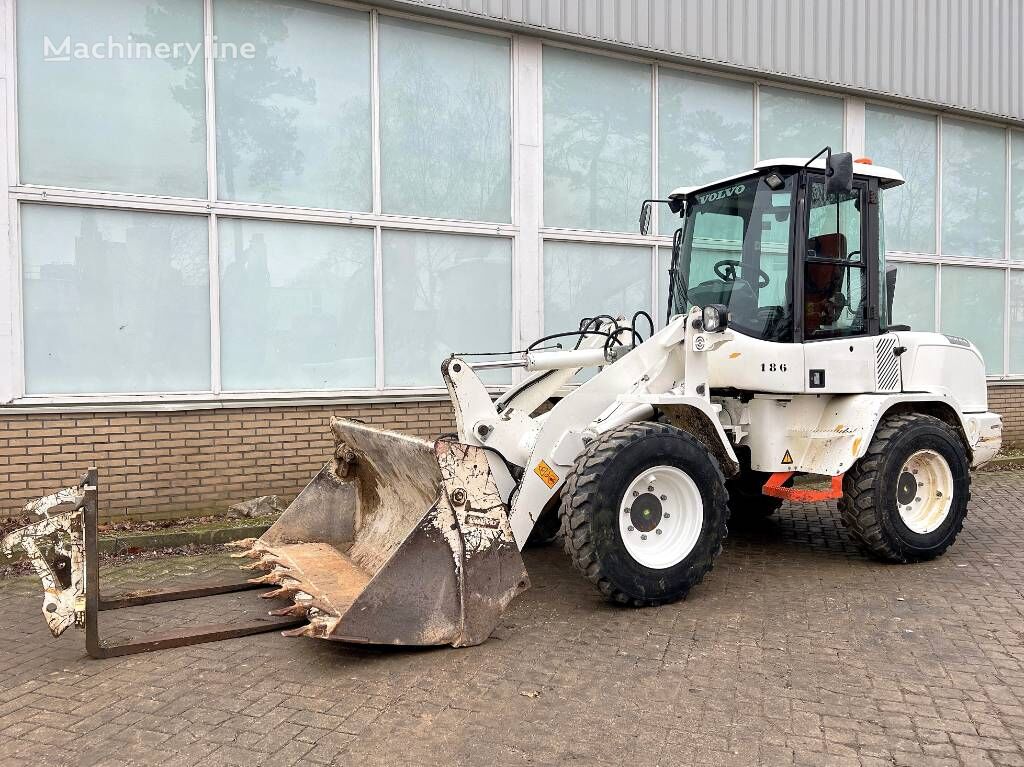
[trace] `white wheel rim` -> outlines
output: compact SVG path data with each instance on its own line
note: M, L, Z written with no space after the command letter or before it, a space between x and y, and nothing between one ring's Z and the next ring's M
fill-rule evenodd
M946 519L952 506L953 494L953 478L949 465L939 453L927 449L918 451L910 456L900 471L897 481L896 499L900 516L904 524L914 533L927 534L939 528Z
M673 466L657 466L643 472L632 481L621 499L619 511L619 524L620 536L627 551L639 564L652 569L665 569L680 563L691 553L699 538L703 525L703 504L699 490L688 474Z

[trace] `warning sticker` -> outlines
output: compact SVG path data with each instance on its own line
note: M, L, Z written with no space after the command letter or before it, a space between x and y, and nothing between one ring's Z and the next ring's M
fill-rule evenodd
M534 471L544 482L549 488L553 488L558 483L559 479L558 475L542 460L538 464L535 468Z
M790 465L794 463L794 461L789 450L787 449L781 461L781 464L786 465Z

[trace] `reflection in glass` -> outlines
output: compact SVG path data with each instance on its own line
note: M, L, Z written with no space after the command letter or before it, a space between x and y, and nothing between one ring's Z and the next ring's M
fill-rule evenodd
M35 205L22 206L23 302L26 388L29 394L209 391L210 387L210 328L207 220L203 217Z
M1009 351L1009 374L1024 374L1024 271L1018 270L1010 270L1010 297L1008 309L1009 315L1010 346Z
M942 118L942 250L945 255L997 258L1004 258L1006 187L1005 131L997 127Z
M908 325L915 331L935 331L935 266L927 264L891 263L896 269L897 278L893 303L893 312L892 325Z
M511 140L510 41L506 38L381 16L380 37L381 190L383 210L388 213L457 219L505 222L511 221Z
M444 386L439 370L443 359L455 352L492 352L512 350L512 330L511 241L503 238L384 230L382 239L385 378L387 386ZM494 371L481 377L488 383L509 383L508 371Z
M703 76L662 67L659 71L658 85L659 157L659 196L664 197L677 187L702 185L750 170L753 159L753 86L747 83ZM661 234L672 234L681 222L664 205L658 208Z
M17 3L17 37L20 169L22 182L88 189L204 198L207 194L202 0L82 0L33 0ZM168 46L165 59L152 54L158 45ZM88 58L80 57L79 43L90 45Z
M548 226L607 231L636 231L639 204L651 194L651 66L548 46L543 49L544 173L544 224Z
M294 389L334 389L374 386L373 230L333 226L221 218L219 235L221 282L221 347L223 387L227 390Z
M906 180L905 184L885 192L885 224L888 250L922 253L935 253L935 219L937 174L936 147L937 136L936 119L932 116L868 105L866 109L866 153L876 164L894 169L902 174Z
M636 310L651 311L651 248L643 247L551 241L544 242L544 322L545 334L576 330L583 318L606 314L613 316L622 315L628 320Z
M215 0L214 26L220 46L251 44L256 50L250 58L221 56L216 61L218 191L220 199L363 211L372 208L371 170L370 65L369 18L368 13L291 0Z
M941 274L942 288L941 332L964 337L973 342L984 356L987 374L1000 374L1003 370L1004 286L1005 271L1001 269L943 266Z
M1011 131L1011 204L1010 208L1011 224L1011 259L1024 259L1024 131Z
M828 145L834 152L843 151L844 101L839 98L761 86L759 90L760 124L760 159L768 159L788 157L809 158Z

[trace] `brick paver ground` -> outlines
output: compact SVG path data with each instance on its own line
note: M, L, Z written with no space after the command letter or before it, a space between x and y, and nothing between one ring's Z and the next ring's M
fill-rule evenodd
M477 648L421 650L363 649L269 635L107 661L87 660L78 634L51 641L40 618L38 586L29 579L4 582L0 613L0 764L112 764L348 764L364 766L449 764L676 765L1024 765L1024 473L979 474L967 526L957 544L936 563L889 567L862 558L850 543L832 506L787 507L772 521L733 528L724 553L710 577L684 603L639 611L606 605L556 548L526 554L534 588L517 600L490 641ZM239 615L259 602L251 594L226 596L204 603L160 606L104 615L107 632L136 633L157 620L209 622L217 611ZM227 565L223 556L153 562L115 575L120 581L156 584L180 574L199 579Z

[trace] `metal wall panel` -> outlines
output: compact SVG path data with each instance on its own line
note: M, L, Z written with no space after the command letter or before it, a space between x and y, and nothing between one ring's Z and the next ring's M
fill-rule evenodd
M632 50L637 53L763 73L775 77L832 86L1024 122L1024 2L1020 0L380 0L384 6L422 11L546 35Z

